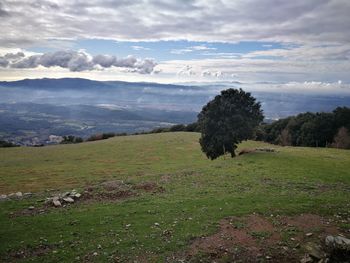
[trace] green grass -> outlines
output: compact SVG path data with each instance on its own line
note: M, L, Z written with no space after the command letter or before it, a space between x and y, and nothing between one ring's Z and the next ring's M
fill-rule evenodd
M54 248L43 256L24 259L23 261L48 262L78 262L88 255L97 252L98 256L90 256L89 260L99 262L107 262L116 256L125 261L132 261L138 256L157 262L163 262L165 258L186 248L192 238L214 232L219 220L228 216L239 216L253 213L270 214L296 214L307 212L328 215L349 210L350 190L350 151L320 148L302 148L267 146L278 149L278 153L268 153L256 152L234 158L222 157L214 161L209 161L200 150L198 142L199 134L178 132L135 136L119 137L107 140L73 145L63 145L38 148L14 148L0 149L0 193L6 194L17 191L43 192L47 189L54 188L62 191L74 188L81 189L86 186L109 180L124 180L131 183L148 182L156 182L165 188L165 193L145 194L122 201L84 204L76 204L66 209L52 209L50 213L39 215L10 218L9 214L32 205L38 206L36 197L20 201L0 202L0 258L5 258L9 251L15 251L28 247L36 247L43 243L51 244ZM243 142L240 148L266 147L263 142Z

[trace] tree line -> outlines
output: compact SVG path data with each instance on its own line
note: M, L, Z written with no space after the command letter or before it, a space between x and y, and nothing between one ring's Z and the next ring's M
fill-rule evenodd
M339 107L329 113L321 112L314 113L308 112L278 120L270 124L263 124L257 127L254 139L284 146L296 146L319 147L331 147L349 149L350 147L350 108L344 107Z

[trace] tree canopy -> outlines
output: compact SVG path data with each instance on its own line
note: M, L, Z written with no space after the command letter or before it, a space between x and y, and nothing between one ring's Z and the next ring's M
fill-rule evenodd
M241 89L229 89L223 91L205 106L203 108L198 117L198 125L201 132L200 144L203 152L212 160L228 152L234 157L237 144L252 137L255 127L264 119L260 103L249 93L245 92Z

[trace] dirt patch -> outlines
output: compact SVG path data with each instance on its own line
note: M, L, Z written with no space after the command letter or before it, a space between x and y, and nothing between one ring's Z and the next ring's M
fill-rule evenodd
M157 184L153 182L146 182L144 183L138 184L132 187L134 188L134 189L143 191L148 192L157 193L161 193L165 191L165 189Z
M224 219L219 222L219 230L212 235L198 238L193 241L187 251L180 256L175 257L184 259L187 262L282 262L299 262L305 254L305 249L304 245L309 242L322 245L324 240L327 235L334 235L341 234L341 232L331 219L327 219L317 215L309 214L304 214L292 217L283 216L269 217L254 214L244 217L232 217Z
M28 258L39 257L51 252L52 252L56 245L54 245L42 244L38 246L33 248L27 247L23 249L9 252L7 255L5 263L6 262L16 262L19 260Z
M238 154L239 156L245 154L252 153L256 151L255 149L250 149L244 148L246 149L242 149Z

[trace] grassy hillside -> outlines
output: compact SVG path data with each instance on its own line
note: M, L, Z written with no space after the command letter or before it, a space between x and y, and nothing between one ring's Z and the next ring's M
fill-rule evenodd
M0 149L0 195L18 191L36 193L33 197L17 201L0 201L0 259L7 261L63 262L82 261L91 262L125 261L162 262L166 259L180 257L196 237L217 232L219 221L225 217L250 215L254 213L265 216L276 215L296 215L307 213L328 217L349 212L350 188L350 151L322 148L297 148L272 146L257 142L244 142L239 148L273 147L279 150L273 153L261 152L250 153L233 159L227 157L210 162L201 152L198 142L199 134L181 132L121 137L101 141L72 145L63 145L38 148L14 148ZM49 208L42 214L21 214L30 206L40 207L44 205L39 201L50 195L49 188L61 192L74 188L80 191L103 182L116 180L134 189L145 183L156 185L162 191L136 191L131 197L112 200L92 200L76 203L64 208ZM346 231L349 227L349 222L342 221L337 226ZM18 251L24 251L25 256L18 255ZM38 252L38 247L45 251Z

